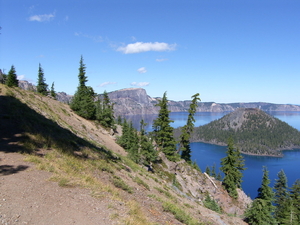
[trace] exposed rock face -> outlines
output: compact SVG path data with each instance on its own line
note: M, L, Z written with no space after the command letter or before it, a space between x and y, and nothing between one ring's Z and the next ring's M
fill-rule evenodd
M148 96L145 90L141 88L127 88L129 89L124 89L108 93L110 100L115 103L114 107L114 111L116 115L126 115L147 114L157 114L159 109L158 107L155 107L157 100Z
M160 108L155 106L160 98L153 98L147 95L146 91L141 88L130 88L128 89L124 89L108 93L110 100L115 103L114 109L116 115L126 115L149 114L157 114ZM197 112L229 112L239 108L256 108L260 109L264 111L300 111L300 106L296 105L284 104L276 104L259 102L249 103L235 103L223 104L212 102L199 102L198 105ZM184 101L176 101L168 100L168 109L172 112L187 112L189 108L191 102L190 100Z
M73 96L69 95L64 92L57 92L56 95L56 99L61 102L68 104L70 103Z
M19 80L18 86L22 89L29 91L36 91L36 86L31 83L27 82L29 81L23 80Z

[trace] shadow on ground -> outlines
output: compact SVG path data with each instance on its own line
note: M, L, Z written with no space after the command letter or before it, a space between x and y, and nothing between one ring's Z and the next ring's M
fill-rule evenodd
M82 147L89 147L100 153L102 153L105 158L115 159L111 152L93 145L89 142L77 136L70 131L60 126L54 121L50 120L38 113L16 98L12 96L0 96L0 151L7 153L11 152L30 153L36 153L41 149L48 149L55 148L67 154L75 155L74 152L81 151ZM36 104L46 104L43 102L39 102Z
M8 175L14 174L25 170L30 166L23 165L20 165L16 167L15 167L11 165L1 165L0 168L0 176L3 175L3 176Z

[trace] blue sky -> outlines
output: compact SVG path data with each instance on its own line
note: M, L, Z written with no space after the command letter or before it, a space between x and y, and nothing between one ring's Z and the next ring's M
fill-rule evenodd
M55 90L73 94L77 90L79 61L82 54L86 65L87 85L92 86L96 93L108 92L125 88L143 87L151 97L161 97L166 90L168 99L173 100L188 100L194 93L199 93L203 102L215 101L220 103L260 101L264 102L300 104L300 1L296 0L184 0L112 0L108 1L96 0L49 1L43 0L0 0L0 24L1 28L0 43L0 68L8 72L12 64L15 66L19 78L36 84L39 63L41 63L48 85L55 81Z

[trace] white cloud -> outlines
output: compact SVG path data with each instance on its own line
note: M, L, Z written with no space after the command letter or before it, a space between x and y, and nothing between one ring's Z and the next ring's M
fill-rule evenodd
M135 86L142 87L147 86L151 83L147 82L134 82L130 83L131 86Z
M161 62L166 61L169 59L163 58L159 59L156 59L157 62Z
M29 20L30 21L34 21L41 22L48 21L52 20L55 16L55 13L53 13L51 14L35 15L30 17Z
M147 71L145 67L142 67L137 70L139 73L146 73Z
M123 52L125 54L139 53L143 52L152 51L172 51L176 49L176 44L170 44L162 42L153 42L155 43L150 42L146 43L140 42L135 42L137 43L129 44L125 47L121 47L117 48L117 51Z
M24 80L25 79L25 75L18 75L17 78L19 80Z
M115 84L118 82L103 82L105 83L100 83L102 84L98 85L98 87L102 87Z

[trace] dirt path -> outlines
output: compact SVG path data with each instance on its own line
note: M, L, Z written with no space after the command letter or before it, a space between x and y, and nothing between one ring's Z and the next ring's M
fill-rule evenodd
M0 151L0 224L43 224L48 225L53 224L103 224L107 225L112 224L117 224L117 220L111 218L116 212L114 207L109 206L114 204L108 199L99 199L93 198L88 190L77 188L62 188L55 182L47 181L51 175L49 172L36 170L34 165L23 160L24 156L17 153L5 153ZM118 214L121 219L120 209L118 209Z

